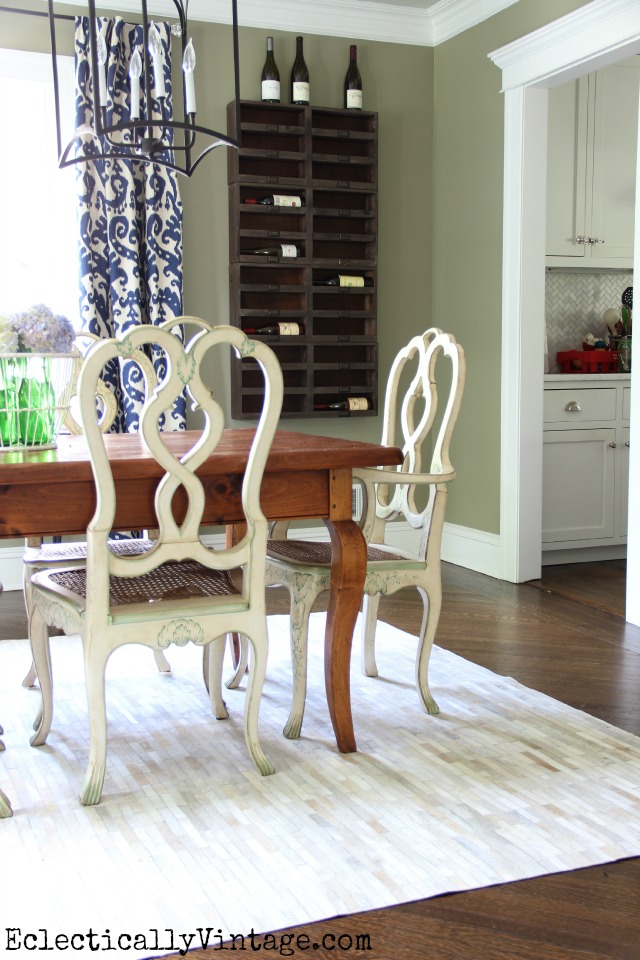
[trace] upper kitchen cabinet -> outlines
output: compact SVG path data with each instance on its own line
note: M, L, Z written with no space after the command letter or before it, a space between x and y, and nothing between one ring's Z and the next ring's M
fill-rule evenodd
M640 56L635 56L583 78L551 89L549 95L546 262L548 266L620 267L632 269L633 261L638 105L640 82Z

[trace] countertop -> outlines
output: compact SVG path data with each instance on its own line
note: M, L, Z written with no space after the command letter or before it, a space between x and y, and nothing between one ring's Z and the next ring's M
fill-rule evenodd
M598 373L586 374L577 372L570 374L544 374L544 384L551 383L555 384L560 383L577 384L577 383L586 385L596 383L616 381L630 381L631 373Z

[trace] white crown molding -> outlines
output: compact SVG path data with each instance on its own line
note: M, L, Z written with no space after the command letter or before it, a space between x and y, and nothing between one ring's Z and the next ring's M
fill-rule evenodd
M369 0L272 0L268 4L261 0L238 0L238 17L240 26L283 31L433 47L475 25L519 0L442 0L428 9ZM189 15L191 21L231 23L231 6L229 0L190 0ZM116 10L123 14L140 12L139 0L101 0L99 9ZM171 18L176 15L172 0L149 0L148 9L151 16ZM84 0L68 0L74 6L85 6Z
M489 58L502 70L502 91L535 82L543 87L545 78L552 78L561 72L565 81L571 78L571 68L578 76L582 71L582 64L589 60L589 70L596 69L610 58L615 58L617 50L636 41L640 52L640 5L637 0L593 0L593 2L489 54ZM589 52L594 48L594 38L598 38L595 45L600 51L597 63ZM544 68L540 66L543 58Z
M451 38L480 23L519 1L517 0L441 0L426 11L431 22L433 41L432 45L435 46Z

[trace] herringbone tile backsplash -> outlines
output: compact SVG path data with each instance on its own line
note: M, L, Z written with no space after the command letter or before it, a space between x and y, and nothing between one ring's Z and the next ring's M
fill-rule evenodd
M583 270L568 272L552 269L546 271L546 287L545 304L547 344L549 363L548 373L559 373L556 357L557 352L572 349L581 349L583 340L588 333L593 333L595 337L607 337L606 326L602 318L606 309L620 307L623 290L633 283L633 271L611 271L592 273Z

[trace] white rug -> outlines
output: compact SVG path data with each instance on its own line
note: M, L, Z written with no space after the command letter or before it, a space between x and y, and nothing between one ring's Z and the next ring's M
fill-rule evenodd
M193 648L168 651L174 673L159 676L149 652L134 645L115 654L109 666L109 759L102 803L83 809L76 798L87 755L81 652L77 638L53 639L57 710L47 746L33 750L27 742L40 695L19 685L30 660L25 640L0 642L0 720L5 728L6 753L0 754L0 785L13 801L14 817L0 822L0 954L21 959L52 946L55 934L85 936L64 949L64 939L47 956L96 957L95 943L112 958L158 955L200 943L198 928L211 928L211 946L232 934L259 932L407 901L640 855L640 740L438 648L432 656L431 685L442 711L434 718L421 712L413 683L414 638L380 623L378 645L381 679L362 678L354 649L352 692L358 754L338 754L328 720L322 675L323 614L312 617L311 693L301 741L289 742L281 736L291 694L286 617L270 619L270 665L261 714L262 742L278 773L262 779L249 761L242 734L243 691L229 691L230 721L212 719L201 680L201 653ZM38 937L16 949L28 933Z

